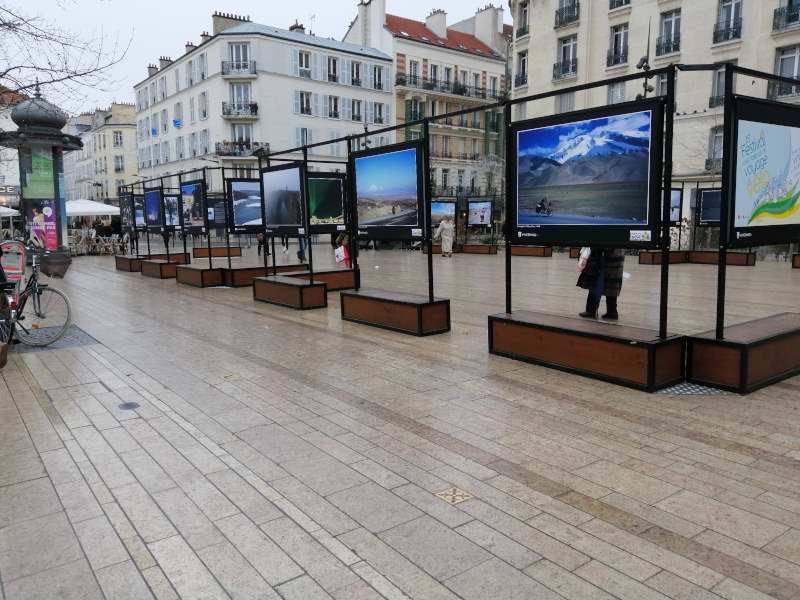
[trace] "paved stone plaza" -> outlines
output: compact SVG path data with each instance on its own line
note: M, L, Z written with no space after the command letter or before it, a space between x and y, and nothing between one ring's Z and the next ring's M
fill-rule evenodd
M428 338L416 338L340 321L338 294L330 294L328 309L301 312L253 302L251 289L199 289L115 271L112 257L76 258L66 280L55 284L70 294L79 331L62 349L14 353L0 376L0 575L5 599L262 599L611 600L799 599L800 590L800 381L792 379L746 397L731 395L651 395L487 355L486 316L503 310L503 255L435 257L438 295L452 298L453 332ZM797 309L800 272L771 260L753 268L729 268L730 323ZM515 306L571 314L579 312L585 296L575 285L575 263L562 255L550 259L514 258ZM672 332L697 332L712 327L716 268L682 264L672 269ZM425 260L418 252L363 252L363 286L425 292ZM640 267L629 260L620 306L624 324L656 326L659 268ZM329 247L315 247L317 262L330 265Z

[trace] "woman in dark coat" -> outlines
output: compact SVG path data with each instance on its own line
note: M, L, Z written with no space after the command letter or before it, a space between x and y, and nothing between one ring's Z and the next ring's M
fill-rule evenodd
M584 269L579 276L577 285L582 288L588 290L588 294L585 312L580 313L580 317L596 319L602 295L606 297L607 312L601 318L608 320L618 320L617 300L622 288L624 261L624 252L620 249L608 249L592 248L590 256Z

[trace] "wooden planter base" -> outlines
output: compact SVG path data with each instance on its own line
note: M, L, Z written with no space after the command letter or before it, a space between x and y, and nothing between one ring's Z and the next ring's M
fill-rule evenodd
M196 287L211 287L224 285L222 270L219 268L202 268L195 266L181 265L176 268L176 281L180 283Z
M518 311L511 314L505 313L489 316L489 351L493 354L562 370L650 392L681 382L684 378L684 336L671 336L664 340L660 339L656 331L591 320L524 311Z
M312 282L292 277L277 275L279 276L258 277L253 280L253 293L256 300L302 310L327 307L327 285L323 282Z
M512 246L511 252L512 256L522 256L545 257L547 258L552 257L552 247L538 246Z
M179 263L163 260L150 260L141 260L141 273L143 276L161 279L172 279L176 278L177 272L177 267Z
M263 277L273 274L273 268L271 264L268 270L262 266L250 267L234 267L230 268L224 267L220 267L223 273L224 285L231 287L248 287L253 284L253 280L257 277ZM303 270L307 270L307 264L292 264L288 265L278 265L277 270L278 274L283 274Z
M341 315L344 320L418 336L431 335L450 331L450 299L436 299L431 303L427 296L371 289L363 289L358 291L341 292Z
M229 248L222 246L211 246L211 258L229 257L242 257L242 248L238 246L233 246ZM209 248L198 246L192 249L192 256L195 258L209 258Z
M692 264L713 264L715 265L719 263L719 251L688 251L688 262ZM756 253L734 252L728 252L726 256L726 262L728 266L755 266L756 262Z
M716 340L714 330L687 338L687 379L691 382L744 394L772 384L800 373L800 313L784 313L774 316L726 327L723 340Z
M498 254L498 245L480 244L464 244L460 251L460 252L468 254Z
M131 255L117 255L115 258L115 264L116 270L128 272L141 272L141 257L137 255L129 256Z
M661 251L641 251L639 254L639 265L660 265L662 262L662 255ZM679 264L689 262L689 251L669 251L669 264Z
M165 253L155 253L148 255L141 255L141 259L154 260L163 260L179 264L190 264L191 262L190 254L181 252L170 252L169 256Z
M800 254L793 254L792 259L792 268L796 269L800 269Z
M358 281L358 274L356 270L352 269L333 269L335 270L317 271L314 272L314 281L327 283L327 292L356 289ZM294 271L283 273L287 276L306 280L310 280L310 271Z
M578 259L580 258L580 254L581 248L577 247L570 247L569 252L569 258L572 259Z

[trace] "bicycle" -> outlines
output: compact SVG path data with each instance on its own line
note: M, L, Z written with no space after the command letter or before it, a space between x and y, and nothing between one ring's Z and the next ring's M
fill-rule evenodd
M16 293L18 282L0 282L0 344L11 345L14 339L29 346L42 347L50 345L62 338L71 324L71 307L68 297L61 291L39 281L41 269L41 257L35 252L32 256L31 272L21 292Z

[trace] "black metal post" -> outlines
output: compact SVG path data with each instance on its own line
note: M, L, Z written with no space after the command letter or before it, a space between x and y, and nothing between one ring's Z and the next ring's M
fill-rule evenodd
M699 207L700 191L700 182L697 180L695 188L695 208L693 214L692 233L692 237L691 250L695 251L697 247L697 227L700 215Z
M207 166L202 168L205 196L204 208L205 212L205 218L207 233L207 241L208 255L209 269L213 268L211 234L211 224L208 220L209 190L210 186L208 185Z
M346 221L346 229L349 233L350 266L354 271L356 292L360 289L360 269L358 265L358 247L356 222L357 224L355 187L355 174L354 170L351 166L350 156L353 150L353 139L348 136L347 141L348 159L346 167L346 213L348 217Z
M716 319L716 338L720 340L724 338L727 253L730 211L731 204L730 189L731 167L734 117L733 111L734 77L734 65L726 62L725 68L724 124L723 129L723 146L721 194L722 198L720 220L718 271Z
M183 242L184 262L185 264L186 260L186 255L188 254L187 241L187 227L186 223L183 223L183 219L182 215L183 211L182 200L182 177L181 173L178 173L178 184L179 204L178 208L179 212L179 223L182 224L181 230L181 234Z
M163 178L160 178L160 190L161 188L160 198L162 211L161 220L161 226L162 238L165 245L166 259L168 263L171 262L169 246L169 232L166 226L166 218L164 198L164 189Z
M431 191L430 170L430 149L429 122L426 118L422 124L422 132L424 141L423 152L423 169L425 214L424 218L425 222L423 225L425 238L424 241L427 247L428 294L431 304L434 300L433 257L432 240L433 234L431 225L432 217Z
M508 189L511 184L512 162L516 157L510 133L511 121L511 105L507 103L504 108L505 148L505 175L506 201L504 229L505 241L505 251L506 313L512 313L512 287L511 240L511 229L514 224L509 222L509 198Z
M277 276L278 273L277 268L277 256L275 246L275 232L271 236L272 255L273 267L273 276ZM267 223L266 218L266 198L263 198L262 200L264 208L264 220L265 232L266 230ZM271 161L269 157L266 158L268 169L271 165ZM268 264L266 257L265 258L265 262Z
M303 160L303 190L305 198L303 209L303 215L301 220L305 229L305 236L307 240L308 262L310 277L310 283L314 284L314 279L312 238L310 228L310 205L308 195L308 182L307 178L308 164L308 151L305 145L302 152ZM298 236L298 243L302 239Z
M226 248L228 268L232 269L231 255L229 219L229 211L232 212L233 210L232 198L228 198L228 193L225 175L225 168L221 167L222 186L223 194L223 203L225 207L225 232Z
M672 186L672 173L675 93L675 70L671 69L667 75L667 85L664 146L663 155L663 197L662 210L660 288L659 315L659 336L662 340L667 338L668 322L669 272L670 262L670 221Z

